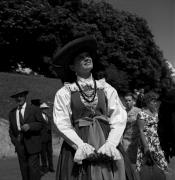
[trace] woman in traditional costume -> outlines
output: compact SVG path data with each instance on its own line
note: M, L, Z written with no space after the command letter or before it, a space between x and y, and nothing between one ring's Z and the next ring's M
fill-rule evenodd
M65 82L63 87L57 91L54 102L53 113L54 122L64 140L59 157L56 176L56 180L116 180L135 179L134 173L130 167L128 160L119 144L126 125L127 114L120 100L116 90L103 79L99 80L94 80L92 73L93 66L96 62L96 56L97 44L95 38L91 36L86 36L72 41L66 45L60 50L59 49L54 57L54 66L64 67L64 81L70 81L66 83Z

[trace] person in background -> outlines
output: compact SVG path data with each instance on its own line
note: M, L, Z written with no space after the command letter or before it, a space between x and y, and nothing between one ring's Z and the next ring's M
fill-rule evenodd
M31 102L31 104L39 108L41 104L41 99L32 99Z
M86 36L74 40L65 45L63 48L58 50L54 57L54 65L60 67L61 64L67 77L67 81L62 88L57 91L54 102L53 112L54 122L64 140L62 145L57 167L56 180L77 180L75 179L83 180L87 179L108 180L116 180L134 179L134 174L130 167L130 165L126 158L125 152L121 150L120 140L126 125L127 114L119 98L117 91L104 80L106 79L99 80L95 80L92 71L94 66L95 69L97 62L96 56L97 46L96 39L91 36ZM64 77L64 83L66 78Z
M137 157L138 144L139 138L139 131L137 123L137 114L142 110L134 106L135 105L135 101L134 97L132 93L127 93L126 95L125 93L124 100L125 104L127 113L127 122L125 130L123 136L122 143L125 150L126 151L133 166L135 168L136 161Z
M140 172L145 160L148 165L152 165L154 162L161 169L166 172L167 170L168 172L168 165L164 155L164 153L161 148L157 130L158 124L159 119L158 118L157 106L158 94L154 92L150 91L151 92L146 93L144 97L144 102L145 106L142 110L142 111L138 113L138 125L140 133L140 136L141 142L138 149L137 159L136 166L137 171Z
M139 90L138 89L134 89L133 91L133 95L136 102L139 95Z
M42 100L38 98L36 99L31 99L31 105L33 105L40 109L41 101ZM39 156L40 158L40 173L42 177L45 173L45 172L42 167L41 154L41 152ZM43 129L41 132L41 138L42 136ZM44 123L44 118L43 121ZM44 129L44 126L43 127ZM41 151L42 151L42 150L41 149Z
M51 121L51 117L49 117L48 112L49 107L44 101L40 106L41 112L42 110L42 114L44 121L44 127L42 131L42 149L41 154L42 170L45 174L47 171L54 172L53 164L53 160L52 139L52 134Z
M138 108L143 108L144 104L144 90L142 87L139 91L139 94L137 98L136 105Z
M15 147L17 154L20 166L20 168L22 176L22 180L40 180L40 171L39 158L39 154L41 150L41 131L43 126L42 123L42 118L41 111L37 108L35 106L31 106L26 100L27 100L28 90L23 89L19 89L10 97L12 98L16 101L17 107L16 107L10 111L9 116L9 133L11 140Z

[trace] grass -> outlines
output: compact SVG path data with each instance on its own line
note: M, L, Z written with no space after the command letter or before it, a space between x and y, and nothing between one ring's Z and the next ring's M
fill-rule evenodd
M24 75L12 73L6 73L0 72L0 98L1 96L0 105L0 117L3 118L7 119L9 111L14 107L15 107L15 103L13 99L9 97L14 93L17 88L23 87L29 90L28 101L30 102L31 99L36 99L40 98L44 101L45 101L52 107L54 99L54 98L56 92L62 85L61 81L58 79L47 78L42 76ZM51 107L50 112L51 113L52 112L52 108Z

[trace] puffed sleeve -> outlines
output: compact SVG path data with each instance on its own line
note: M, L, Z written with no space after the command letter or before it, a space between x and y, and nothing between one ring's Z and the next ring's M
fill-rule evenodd
M117 92L112 86L105 82L104 87L104 91L107 99L108 105L108 114L110 126L110 130L111 128L107 141L108 141L116 146L118 145L123 134L124 130L126 126L127 118L127 114L125 110L125 108L122 103L119 97Z
M59 90L58 90L55 96L53 111L53 120L55 124L65 141L71 145L74 149L76 149L83 144L83 140L78 136L73 127L71 123L71 118L72 112L70 106L71 94L69 90L65 87L63 87Z

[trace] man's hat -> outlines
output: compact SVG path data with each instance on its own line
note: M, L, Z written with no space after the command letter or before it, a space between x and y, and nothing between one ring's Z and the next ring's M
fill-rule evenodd
M48 108L50 107L45 103L42 103L40 106L41 109Z
M9 96L12 98L17 98L19 96L25 96L30 92L28 90L23 88L20 88L16 90L13 94L14 95Z
M70 62L70 61L74 60L75 57L79 54L83 52L88 52L93 59L96 59L97 51L97 44L96 39L92 36L86 36L84 37L78 38L72 41L67 44L62 48L60 49L59 47L56 52L56 53L53 58L53 66L56 67L63 67L67 66Z
M41 103L41 100L39 99L32 99L31 101L31 105L32 104L39 107Z

